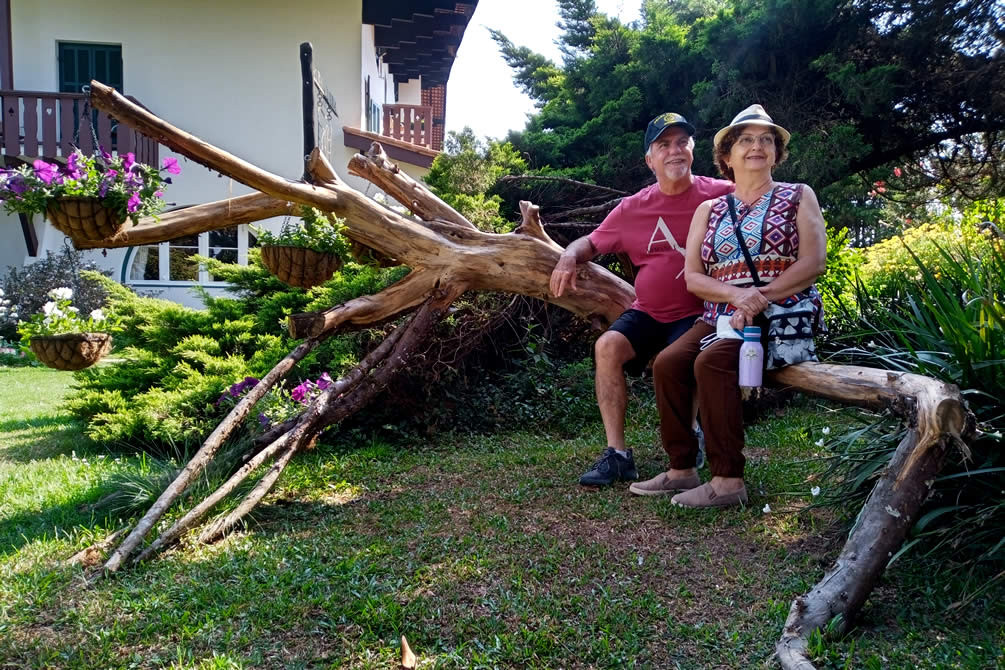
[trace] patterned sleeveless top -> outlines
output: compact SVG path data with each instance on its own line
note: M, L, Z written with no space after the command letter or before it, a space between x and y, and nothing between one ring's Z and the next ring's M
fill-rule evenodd
M750 206L736 199L736 216L760 280L769 284L798 259L799 240L796 218L803 189L803 184L778 183L775 187ZM713 200L708 227L701 248L701 256L707 275L724 283L744 287L753 286L753 280L738 241L730 216L726 195ZM820 297L814 285L777 303L784 306L790 306L807 297L811 299L817 310L816 327L822 327L821 312L822 306ZM705 301L705 310L701 319L713 327L718 316L732 314L736 308L730 304Z

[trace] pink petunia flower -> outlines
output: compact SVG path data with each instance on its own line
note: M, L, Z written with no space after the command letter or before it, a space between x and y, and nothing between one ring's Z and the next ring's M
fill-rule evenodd
M59 173L57 165L48 163L39 159L34 161L33 165L37 177L46 184L51 184L57 177Z
M171 174L180 174L181 170L179 166L176 158L172 157L167 157L163 159L162 168Z
M134 212L139 208L141 201L140 196L138 192L134 192L130 197L127 203L127 210L130 214Z

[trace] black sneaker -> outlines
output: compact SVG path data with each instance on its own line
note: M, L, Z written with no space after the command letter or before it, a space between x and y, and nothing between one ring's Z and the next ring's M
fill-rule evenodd
M590 470L581 476L579 483L585 486L603 486L611 484L616 481L633 481L638 479L638 474L635 466L632 449L627 449L627 456L622 456L612 447L608 447L603 454L592 466Z

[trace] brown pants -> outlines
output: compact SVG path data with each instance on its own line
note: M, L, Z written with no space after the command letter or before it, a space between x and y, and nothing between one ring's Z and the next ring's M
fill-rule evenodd
M715 328L699 320L694 326L658 355L653 364L655 394L660 417L662 444L674 469L686 469L695 467L698 450L697 441L691 430L692 399L696 388L710 471L713 476L742 477L745 465L741 394L738 384L739 339L717 340L702 351L700 339L715 332Z

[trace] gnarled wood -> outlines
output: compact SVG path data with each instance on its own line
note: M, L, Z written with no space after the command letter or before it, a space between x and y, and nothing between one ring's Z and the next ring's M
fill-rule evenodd
M411 178L388 159L380 144L374 142L365 154L358 154L349 161L348 168L350 173L368 180L396 199L423 220L441 220L465 228L476 229L476 227L454 209L441 200L435 197L427 187Z
M413 323L434 321L461 291L483 290L510 292L545 299L603 326L613 321L635 299L632 287L593 263L579 266L576 290L558 299L548 295L549 278L562 249L548 237L532 204L522 203L524 222L514 233L499 235L479 231L425 189L407 179L376 149L353 158L351 170L390 193L423 220L403 216L372 201L340 180L322 154L315 150L306 169L313 183L293 182L271 174L174 127L97 82L91 82L93 105L184 155L260 191L273 202L305 204L344 218L350 238L412 268L411 275L386 290L313 315L296 315L290 319L291 334L325 336L342 324L369 325L407 312L432 296ZM812 668L806 654L806 637L841 613L845 627L855 617L892 554L903 541L951 447L969 437L974 425L956 388L920 376L863 368L806 363L767 374L769 382L849 403L888 408L906 418L910 429L866 504L833 570L809 593L796 599L776 650L785 668ZM412 350L401 341L377 374L369 375L338 402L318 403L289 428L285 455L241 511L203 533L205 538L233 524L267 492L290 456L324 427L360 409L372 397L373 385L386 383ZM239 422L268 386L263 382L236 407L107 563L106 570L115 570L213 453L224 436ZM205 215L187 209L170 222L191 232L209 230ZM179 227L143 226L146 243L175 238ZM579 184L615 196L623 193L591 185ZM278 366L265 378L273 384L281 373ZM427 330L414 325L415 338Z
M296 213L296 207L293 203L260 193L255 193L167 212L159 216L159 220L152 217L141 218L139 225L132 226L128 225L115 238L98 241L75 241L74 246L79 249L127 247L151 244L199 233Z
M612 323L635 297L631 286L595 264L585 264L579 267L577 279L578 290L556 299L548 294L548 280L560 253L558 247L539 238L519 233L500 235L464 229L465 236L447 236L435 227L398 214L379 205L340 181L325 181L319 185L309 185L284 179L254 166L171 125L130 102L109 87L92 82L92 103L97 107L195 161L228 175L277 199L288 200L333 213L344 218L351 238L415 269L426 269L444 277L448 276L464 290L508 291L547 300L602 325ZM356 156L357 161L370 161L368 166L358 165L368 173L386 173L391 169L366 157ZM432 212L434 197L430 192L414 191L412 197L423 201L423 207Z
M437 284L437 277L430 272L414 271L377 294L361 296L321 312L293 314L288 318L288 325L291 336L295 338L310 336L315 337L323 333L330 332L344 324L360 327L381 323L401 314L417 306L426 300Z
M185 467L159 497L126 538L114 551L104 566L105 572L115 572L145 538L156 523L213 458L226 439L248 415L251 409L278 380L282 378L289 369L316 347L320 340L310 339L303 342L281 361L254 387L237 404L211 434Z
M769 373L768 378L776 384L848 403L891 410L906 420L909 430L895 451L889 465L870 495L836 563L813 589L794 601L776 649L781 665L787 670L810 670L814 667L807 654L809 633L827 626L835 616L842 616L837 630L844 633L861 609L891 557L902 544L929 493L936 475L942 467L951 448L974 431L974 418L965 408L958 388L923 376L851 366L805 363Z
M340 386L334 384L321 393L300 417L298 424L290 433L287 448L236 509L225 517L211 524L200 535L199 542L209 542L229 530L263 499L297 451L310 442L324 427L338 422L370 402L393 378L398 371L405 366L419 344L430 332L457 294L437 291L428 299L424 305L401 330L403 334L395 339L393 350L382 360L370 359L381 364L375 371L372 367L357 366L355 376ZM384 350L389 348L386 341L379 349ZM351 390L343 391L351 383Z

